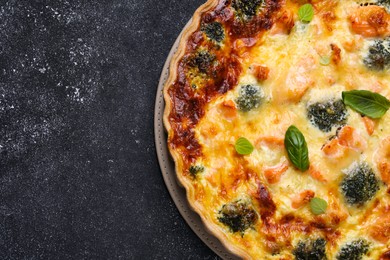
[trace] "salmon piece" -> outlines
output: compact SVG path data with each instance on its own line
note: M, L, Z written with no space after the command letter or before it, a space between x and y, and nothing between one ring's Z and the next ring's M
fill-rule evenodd
M300 101L303 96L307 91L307 90L315 85L315 81L313 77L310 73L315 67L316 61L312 56L308 56L300 60L297 65L292 67L287 76L286 83L286 87L282 88L280 95L284 95L284 97L289 101L296 102Z
M367 147L367 143L353 127L349 126L345 126L337 133L337 138L342 146L344 146L357 150L362 151Z
M363 37L356 39L354 37L350 37L350 38L345 39L342 43L343 48L348 52L353 52L357 50L362 47L363 43L362 42Z
M284 137L270 136L260 136L255 142L256 146L258 146L263 143L269 146L272 145L280 146L284 146Z
M292 64L288 64L289 67L285 68L281 76L277 78L275 82L272 83L276 85L272 90L273 102L277 103L275 104L294 103L299 102L301 99L310 88L315 86L316 80L312 72L317 68L317 57L310 54L302 57L298 60ZM278 87L278 85L282 86L284 87Z
M352 31L365 37L386 37L390 36L390 14L382 7L374 5L367 6L357 7L349 17L351 24Z
M290 10L284 10L281 14L276 20L273 26L270 31L271 36L272 35L279 34L289 34L294 26L295 22L294 21L294 13Z
M314 198L315 194L314 191L310 190L305 190L300 193L295 195L291 200L291 206L295 209L297 209L305 205L310 202L311 199Z
M386 244L389 242L390 238L390 217L387 215L383 215L379 218L377 218L373 224L369 226L369 235L375 240L381 243Z
M309 168L309 173L311 176L313 178L321 182L327 182L327 181L324 177L322 173L315 167L311 164Z
M269 72L270 71L268 67L256 64L255 64L251 66L252 71L257 80L262 81L266 80L268 78Z
M322 147L322 150L326 156L337 159L340 158L344 157L347 152L347 148L341 145L340 144L337 138L333 138L335 139L332 139Z
M268 183L273 184L274 184L280 181L281 175L285 172L286 172L289 166L287 161L285 161L281 163L274 166L265 168L264 171L264 175L268 182Z
M237 115L237 108L235 102L232 100L226 100L221 104L220 109L220 110L223 116L227 119L232 119L236 117Z
M322 147L322 151L328 156L332 158L341 158L345 156L348 151L348 149L352 149L358 151L364 151L367 146L367 142L353 127L349 126L345 126L337 132L337 137L332 139Z
M337 18L335 13L333 12L335 11L325 11L321 16L324 22L324 24L326 28L328 31L332 31L333 29L333 24L336 19Z
M375 162L377 163L377 167L383 181L389 186L390 186L390 136L389 136L384 139L381 142L378 148L375 152L374 157Z
M388 160L384 159L378 163L378 169L381 175L382 180L388 185L390 185L390 162Z
M368 117L365 116L363 117L362 118L363 121L368 134L371 135L372 135L376 126L376 121L375 121L372 119Z
M341 49L335 44L331 44L330 47L331 45L332 53L332 60L334 64L338 65L340 63L341 59Z

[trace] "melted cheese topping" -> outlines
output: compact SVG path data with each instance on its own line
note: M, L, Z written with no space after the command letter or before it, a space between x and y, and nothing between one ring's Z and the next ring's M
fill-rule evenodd
M379 162L390 155L390 112L377 120L368 120L349 108L346 123L353 130L354 144L338 146L326 154L323 148L337 132L336 126L329 132L322 132L308 120L307 109L310 104L341 98L341 92L356 89L369 90L390 98L390 71L371 71L362 63L369 47L375 40L384 36L366 37L353 30L350 17L360 6L359 2L353 1L318 0L314 2L315 14L311 23L301 23L297 16L299 5L294 1L287 1L278 13L288 12L295 24L288 33L277 29L277 23L249 48L237 49L242 70L235 88L209 101L206 106L205 115L194 128L195 136L202 148L203 155L195 161L193 165L204 165L204 171L195 178L187 177L194 189L193 202L201 211L202 217L225 234L229 242L245 251L254 259L293 259L292 251L299 241L304 241L309 238L323 237L327 240L326 251L329 259L335 259L342 245L351 241L362 238L370 242L369 253L363 259L378 259L390 246L390 219L389 215L390 201L386 185L381 183L376 196L360 207L352 206L346 202L340 189L340 183L350 167L359 162L367 162L379 179L383 178L379 170ZM253 228L245 230L244 234L231 232L228 227L219 221L220 211L223 205L240 200L253 204L259 217ZM305 136L309 151L310 169L305 172L298 171L289 161L283 143L286 130L291 125L295 125ZM248 84L259 85L263 93L262 102L259 107L248 112L238 111L236 102L240 87ZM259 183L266 185L277 210L269 223L264 223L255 198ZM308 203L299 203L299 195L309 189L317 196L327 201L328 207L325 214L315 216L310 210ZM245 137L256 147L250 155L238 155L233 146L239 137ZM253 71L256 66L266 67L270 70L265 80L259 79ZM295 216L296 221L292 220L284 227L280 221L287 216ZM234 44L238 45L246 40L238 39ZM312 228L316 222L325 226ZM366 124L370 124L373 129L369 130ZM273 174L280 175L273 178Z

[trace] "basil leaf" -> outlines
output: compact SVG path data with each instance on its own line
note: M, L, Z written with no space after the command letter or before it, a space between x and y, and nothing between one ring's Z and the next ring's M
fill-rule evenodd
M288 156L293 165L295 166L302 171L308 170L309 166L309 162L308 149L307 144L303 135L299 130L299 129L292 125L288 129L285 135L284 144L288 154Z
M382 117L387 111L390 107L390 101L385 97L377 93L365 90L354 90L350 91L346 91L342 92L342 97L344 104L350 106L354 110L362 114L375 119Z
M303 22L307 23L311 21L313 19L314 13L314 9L312 5L310 4L304 4L299 8L298 13L299 19Z
M253 145L250 142L250 141L243 137L241 137L236 141L235 146L235 150L236 150L238 154L242 155L246 155L251 154L254 149Z
M321 56L320 59L320 64L324 66L326 66L330 64L330 57L328 56Z
M310 207L313 214L317 215L324 214L326 211L328 205L326 201L320 198L316 197L315 197L310 200Z

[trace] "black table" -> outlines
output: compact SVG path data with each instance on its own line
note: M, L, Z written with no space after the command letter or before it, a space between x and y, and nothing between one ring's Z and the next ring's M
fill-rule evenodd
M185 223L173 204L162 179L156 156L153 135L153 110L158 81L163 64L175 39L202 0L119 0L115 1L49 0L0 0L0 259L216 259L216 255L200 241Z

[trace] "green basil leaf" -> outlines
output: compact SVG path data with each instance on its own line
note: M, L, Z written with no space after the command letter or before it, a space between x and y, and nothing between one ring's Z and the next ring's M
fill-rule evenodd
M313 214L317 215L324 214L326 211L328 205L326 201L320 198L316 197L315 197L310 200L310 207Z
M312 5L310 4L304 4L299 8L298 13L299 19L303 22L307 23L311 21L313 19L314 13L314 9Z
M288 129L285 135L284 144L288 154L288 156L293 165L302 171L308 170L309 166L309 160L308 149L307 144L303 135L299 130L299 129L292 125Z
M354 110L362 114L375 119L382 117L387 111L390 107L390 101L385 97L377 93L365 90L354 90L350 91L346 91L342 92L342 97L344 104L350 107Z
M235 146L235 148L238 154L243 155L247 155L251 153L254 149L253 145L250 142L250 141L243 137L241 137L236 141Z
M326 66L330 64L330 57L328 56L321 56L320 59L320 64L324 66Z

